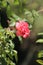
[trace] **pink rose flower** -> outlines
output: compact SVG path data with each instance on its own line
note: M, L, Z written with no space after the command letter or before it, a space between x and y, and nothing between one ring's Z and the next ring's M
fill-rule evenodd
M24 21L20 21L16 23L16 35L18 36L22 36L24 38L28 38L26 37L30 36L30 31L28 23Z

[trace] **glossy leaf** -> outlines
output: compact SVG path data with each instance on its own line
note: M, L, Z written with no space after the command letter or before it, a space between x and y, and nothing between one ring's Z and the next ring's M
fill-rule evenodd
M37 60L36 60L39 64L43 65L43 60L39 60L41 59Z
M38 58L42 58L43 56L43 50L41 50L38 54Z
M43 39L40 39L35 42L37 43L43 43Z

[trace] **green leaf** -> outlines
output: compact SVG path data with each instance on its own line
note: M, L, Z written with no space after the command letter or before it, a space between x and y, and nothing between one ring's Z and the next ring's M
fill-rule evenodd
M5 7L7 6L7 1L5 0L2 1L2 6Z
M6 34L12 37L13 38L15 38L15 33L14 35L15 30L11 31L9 28L7 31L6 29ZM8 32L8 30L9 30L9 31Z
M39 50L38 57L39 58L43 57L43 50L41 50L40 52Z
M14 48L14 45L12 41L10 40L9 39L10 44L9 44L12 49Z
M5 50L6 53L9 53L9 50Z
M14 3L14 0L7 0L7 2L11 5L15 4Z
M36 60L36 62L37 62L42 65L43 65L43 60Z
M18 36L19 41L22 43L22 37L20 36Z
M15 22L13 20L12 23L8 26L15 26Z
M37 18L39 15L37 11L36 10L32 10L32 13L35 18Z
M24 14L26 19L27 19L30 24L33 24L34 19L31 12L27 10L26 10Z
M18 60L17 51L15 50L13 50L13 54L15 57L17 63Z
M0 24L0 29L1 31L2 27Z
M19 5L19 0L14 0L14 5Z
M39 39L35 42L38 43L43 43L43 39Z
M12 14L12 17L17 21L18 20L22 20L22 18L21 18L15 14Z
M42 33L38 33L38 35L43 35L43 31Z
M10 17L13 13L12 9L8 4L7 9L7 10L6 13L7 11L7 16Z
M7 65L14 65L16 64L12 62L14 61L12 61L8 58L5 58L5 60L7 63Z

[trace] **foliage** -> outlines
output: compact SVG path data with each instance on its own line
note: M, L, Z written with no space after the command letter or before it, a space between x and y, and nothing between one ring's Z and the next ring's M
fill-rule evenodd
M35 61L37 62L42 65L43 65L43 60L39 59L42 58L43 58L43 50L42 50L38 52L38 59ZM43 39L39 39L35 42L38 43L42 44L41 43L43 44ZM38 33L38 36L43 36L43 33Z
M39 59L42 58L43 58L43 50L42 50L40 51L39 51L38 55L38 59L35 61L37 62L42 65L43 65L43 60Z
M11 65L16 65L12 62L14 61L10 61L13 60L13 57L14 55L17 62L17 52L18 51L14 50L14 43L12 41L13 37L14 39L15 37L14 31L12 31L8 29L1 29L0 32L0 58L4 58L4 59L8 65L10 64ZM9 30L9 31L8 32L8 30ZM11 38L10 39L10 37L11 37Z
M39 39L35 42L38 43L42 43L43 45L43 39L42 37L42 39ZM43 33L38 33L38 36L42 36L43 37L43 34Z
M15 25L18 20L22 20L25 21L29 23L29 27L32 30L32 27L35 21L40 16L37 11L35 11L34 9L37 9L39 6L38 4L40 4L41 0L40 1L39 0L38 1L36 0L36 1L32 2L32 0L29 1L29 0L0 0L0 11L5 9L7 16L10 20L9 22L11 23L9 24L9 28L6 29L6 28L4 29L1 27L1 25L0 25L0 58L1 58L1 64L4 63L4 62L2 62L3 58L6 64L8 65L15 65L15 63L13 63L13 55L15 57L16 61L18 61L18 59L17 59L17 51L16 50L14 50L15 45L14 44L12 41L13 38L15 38L17 36L15 35L15 29L14 30L10 30L10 27L15 27ZM36 41L36 43L43 43L43 39L39 39ZM42 60L37 60L37 62L39 62L40 64L43 64ZM38 54L39 57L41 56L41 53L43 54L43 52L41 52ZM22 41L22 38L21 37L18 37L20 41ZM43 33L40 33L38 35L43 35ZM37 27L36 28L38 28L37 22L36 25ZM38 21L42 21L39 19ZM40 17L41 18L43 19L42 17ZM36 3L39 2L39 3ZM31 2L31 4L30 3ZM29 3L28 2L29 2ZM33 3L33 4L32 4ZM43 3L42 3L43 4ZM28 4L29 4L29 5ZM5 64L4 65L5 65Z

